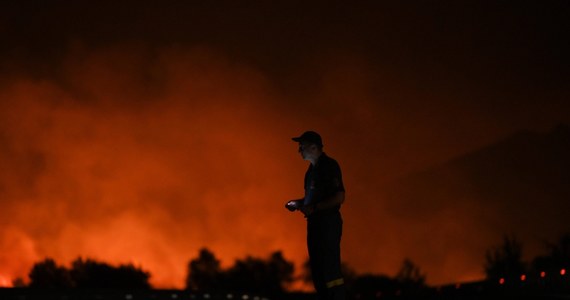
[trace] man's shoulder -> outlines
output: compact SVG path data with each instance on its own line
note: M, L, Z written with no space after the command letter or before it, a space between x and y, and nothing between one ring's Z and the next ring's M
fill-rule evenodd
M329 167L340 168L338 161L324 153L322 155L322 161L318 162L323 164L321 166L326 168Z

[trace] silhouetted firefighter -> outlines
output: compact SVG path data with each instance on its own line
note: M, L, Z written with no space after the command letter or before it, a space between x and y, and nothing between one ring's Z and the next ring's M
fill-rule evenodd
M300 210L307 219L307 238L310 266L313 282L319 299L346 299L346 293L344 281L341 273L340 244L343 222L339 211L345 197L345 192L340 168L338 163L323 152L323 145L321 137L317 132L307 131L300 136L292 139L299 143L299 152L303 159L310 162L304 181L305 194L303 198L287 202L285 207L291 211Z

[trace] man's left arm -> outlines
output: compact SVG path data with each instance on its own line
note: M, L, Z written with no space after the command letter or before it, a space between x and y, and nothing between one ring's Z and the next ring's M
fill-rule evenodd
M338 207L344 203L345 199L345 191L342 179L340 168L337 164L333 164L327 172L327 178L325 184L325 190L331 191L330 196L324 198L320 201L314 204L308 206L301 209L305 215L310 215L312 212L330 209Z
M328 198L322 200L324 201L319 202L314 205L314 210L316 211L320 210L324 210L332 208L337 207L344 203L345 197L345 191L338 191L333 195Z
M334 208L339 206L344 203L345 197L345 191L338 191L330 197L326 198L321 201L314 204L309 205L301 207L300 210L307 216L317 211L325 210Z

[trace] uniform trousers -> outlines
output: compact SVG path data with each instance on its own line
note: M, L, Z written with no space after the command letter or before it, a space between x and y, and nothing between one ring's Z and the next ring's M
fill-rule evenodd
M307 238L310 266L313 283L319 300L342 300L346 299L346 290L343 277L341 271L340 244L342 233L342 226L343 222L339 210L318 212L308 217Z

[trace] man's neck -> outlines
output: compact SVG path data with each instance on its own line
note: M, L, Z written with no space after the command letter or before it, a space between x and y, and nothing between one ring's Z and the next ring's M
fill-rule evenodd
M321 152L317 154L316 157L309 160L311 164L311 165L315 166L317 163L320 157L322 156L323 152Z

